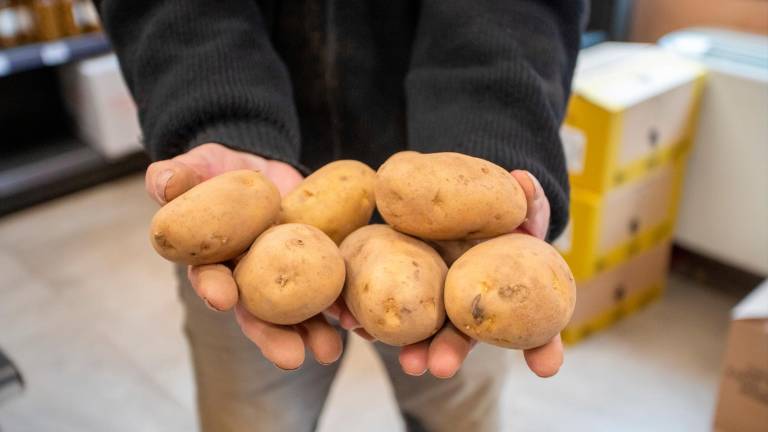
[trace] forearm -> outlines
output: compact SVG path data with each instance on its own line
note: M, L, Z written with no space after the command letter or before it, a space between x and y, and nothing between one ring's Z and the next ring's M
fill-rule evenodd
M509 169L527 169L539 179L552 205L550 239L563 229L567 220L568 192L567 174L558 133L566 105L579 41L579 25L583 7L582 2L424 0L422 8L411 68L406 84L408 111L409 148L426 152L451 150L471 154L491 160Z
M299 130L287 71L272 47L256 2L245 0L224 0L213 2L202 0L103 0L97 3L105 26L119 59L124 76L137 104L146 147L153 158L160 159L173 156L205 142L218 142L233 148L296 164L299 158Z

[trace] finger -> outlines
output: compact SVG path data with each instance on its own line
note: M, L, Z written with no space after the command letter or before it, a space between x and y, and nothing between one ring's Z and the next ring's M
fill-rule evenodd
M416 376L421 376L428 370L428 361L430 340L426 340L420 342L402 347L399 356L399 362L404 372L409 375Z
M338 360L341 355L343 350L341 336L327 321L321 313L300 324L303 330L302 335L304 342L312 352L316 361L324 365L330 364Z
M303 364L305 355L305 345L299 332L294 327L275 325L258 319L245 310L241 305L236 305L235 310L236 319L245 336L258 346L264 356L277 367L286 370L292 370L297 369Z
M520 228L530 234L540 239L544 239L548 231L551 211L549 202L539 181L531 174L527 171L521 170L516 170L511 173L521 186L525 194L527 202L527 209L526 218Z
M358 335L364 339L368 341L374 341L377 339L369 333L363 328L362 327L354 330L354 333Z
M556 374L563 363L563 345L559 334L549 342L542 346L524 351L524 357L530 369L537 375L543 378L550 377Z
M340 297L335 304L338 313L339 325L346 330L353 330L361 328L361 325L348 308L342 297Z
M268 160L264 169L264 174L271 179L280 192L282 196L286 195L298 186L302 182L303 178L299 172L289 164L280 161L272 160Z
M448 323L433 339L430 345L429 350L428 367L431 374L438 378L450 378L457 372L473 346L475 341L457 330L452 324Z
M210 265L188 266L188 277L197 295L212 309L218 311L223 311L231 309L237 303L238 297L238 289L231 270L227 266L220 264L212 264Z
M146 171L145 180L145 188L148 194L157 202L162 205L177 197L202 181L203 179L202 175L192 167L178 160L173 159L155 162L151 164Z

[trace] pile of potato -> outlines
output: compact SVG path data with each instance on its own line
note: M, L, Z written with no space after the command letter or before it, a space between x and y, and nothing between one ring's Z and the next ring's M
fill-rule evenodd
M527 215L525 192L508 171L488 161L456 153L423 154L405 151L392 156L376 172L358 161L336 161L308 176L299 187L283 198L271 182L257 171L233 171L203 182L162 207L153 218L150 236L157 253L172 261L194 265L237 261L234 272L242 305L257 318L277 324L295 325L329 308L340 296L366 331L384 343L402 347L431 337L443 326L446 316L457 328L472 338L506 348L525 349L541 346L562 330L570 319L575 303L575 281L566 263L550 245L527 234L515 233ZM387 225L367 225L376 207Z

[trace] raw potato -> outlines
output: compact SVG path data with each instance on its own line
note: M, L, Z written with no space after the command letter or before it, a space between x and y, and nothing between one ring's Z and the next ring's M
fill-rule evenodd
M317 228L303 224L285 224L273 227L264 232L254 243L248 252L240 261L235 269L234 276L240 291L240 300L243 306L256 317L268 322L287 325L298 324L323 311L333 304L341 293L344 284L345 274L344 261L336 244Z
M445 284L445 300L447 315L456 327L471 337L491 344L514 349L528 349L543 345L562 330L570 319L575 305L576 291L573 276L568 266L555 249L545 242L525 234L509 234L482 243L472 248L457 260L449 270Z
M438 254L424 242L397 232L385 225L369 225L354 232L341 244L341 251L347 265L347 279L343 293L347 306L366 331L384 343L396 346L411 344L428 338L442 327L445 317L443 298L443 286L447 267Z
M377 208L386 222L399 231L425 239L434 240L450 240L488 238L512 232L524 221L527 209L526 199L523 190L511 174L501 167L485 160L457 153L407 154L397 153L378 169L375 191Z
M430 241L429 243L440 255L448 266L450 266L467 251L478 244L486 240L487 239L473 239L471 240L440 240Z
M150 239L153 246L160 255L171 261L193 265L218 263L232 259L243 253L260 234L278 219L280 206L280 195L277 188L258 171L238 170L222 174L197 185L160 208L153 218L150 231Z
M367 224L370 219L375 206L374 192L375 172L363 163L351 160L341 160L326 165L308 177L293 191L283 199L281 223L305 223L319 228L338 244L353 231Z

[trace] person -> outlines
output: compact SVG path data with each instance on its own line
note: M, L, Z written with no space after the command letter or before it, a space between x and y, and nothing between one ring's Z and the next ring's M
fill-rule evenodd
M530 210L522 230L550 241L562 231L567 221L569 186L558 130L568 100L586 2L569 0L323 0L262 1L252 0L101 0L96 4L138 108L146 150L155 161L146 172L147 193L162 205L199 182L232 169L260 169L284 194L297 185L304 175L330 161L343 158L361 160L375 169L394 152L407 149L423 152L455 151L487 159L511 170L526 192ZM204 431L306 431L315 428L346 343L346 332L337 331L326 315L346 329L368 336L342 304L297 326L279 326L260 321L237 305L237 292L230 269L223 264L179 269L180 291L186 310L186 329L194 363L200 421ZM448 324L430 340L401 348L375 344L394 386L396 398L410 430L457 431L498 431L499 397L506 362L502 348L481 347L468 354L476 343ZM539 376L552 376L562 364L562 345L558 336L544 346L524 352L529 367ZM305 361L305 351L311 352L316 361Z

